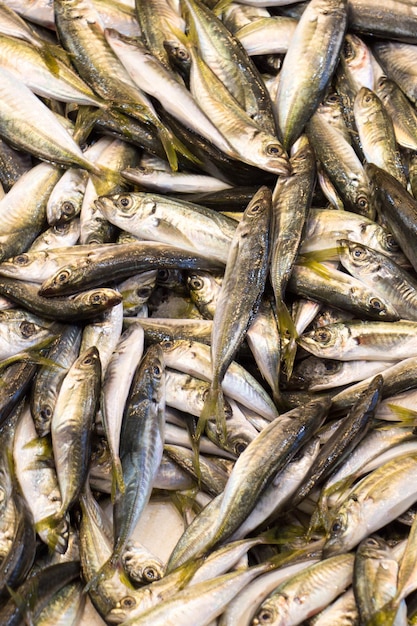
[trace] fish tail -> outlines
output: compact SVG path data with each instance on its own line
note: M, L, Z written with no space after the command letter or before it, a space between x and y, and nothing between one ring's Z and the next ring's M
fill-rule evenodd
M400 423L407 426L412 425L415 427L417 423L417 411L412 409L391 403L388 403L388 407L396 418Z
M172 171L178 171L178 153L194 164L201 165L201 160L189 150L189 149L179 138L174 135L170 129L162 125L158 126L159 136Z
M69 534L68 527L68 523L66 518L60 510L58 512L50 515L38 521L35 525L35 530L43 539L45 541L52 552L58 552L59 554L63 554L67 551Z
M178 160L173 138L171 133L167 129L160 125L159 130L159 137L167 157L170 166L172 171L178 171Z
M96 590L99 585L101 581L112 578L117 568L118 561L120 560L120 556L119 551L114 551L111 555L98 570L86 584L83 590L84 593L87 593L91 590Z
M120 458L118 455L113 455L112 462L112 477L111 496L111 500L113 504L116 496L116 492L123 494L125 493L125 486Z
M208 391L200 417L198 421L196 435L199 438L204 430L208 420L215 420L217 428L217 434L220 441L224 441L226 439L227 429L225 413L225 404L223 392L220 384L215 382L214 382Z
M283 339L287 341L282 350L282 358L285 368L287 378L290 378L292 371L297 347L296 340L298 334L293 320L285 303L281 300L277 300L277 322L280 335L282 340Z
M218 1L215 5L212 10L214 14L218 17L219 17L222 12L229 7L233 0L218 0Z

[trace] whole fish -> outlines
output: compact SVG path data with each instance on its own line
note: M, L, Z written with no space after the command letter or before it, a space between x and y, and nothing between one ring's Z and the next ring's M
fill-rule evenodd
M17 425L14 443L13 453L15 461L16 473L21 489L33 516L33 521L40 537L52 550L56 550L62 553L66 551L68 544L68 521L64 516L58 524L49 523L60 510L62 503L57 477L52 461L52 449L45 440L37 436L28 405L21 416ZM44 518L48 518L48 523L43 523Z
M347 588L351 582L354 556L348 552L318 562L310 566L281 583L260 606L251 622L252 626L259 626L263 624L269 624L274 626L295 625L318 612ZM302 595L304 601L300 603L294 599Z
M69 325L63 331L54 341L49 349L48 355L50 362L43 365L39 369L33 382L30 400L30 407L36 431L39 437L44 437L50 433L50 427L55 404L58 392L66 373L71 365L79 355L79 350L81 339L81 331L79 327L75 325Z
M409 453L387 462L366 476L352 488L333 514L330 530L323 551L326 557L344 552L352 548L368 535L384 526L415 502L416 495L412 478L415 470L416 458L415 453ZM381 498L381 489L384 493L384 498Z
M302 238L305 223L310 207L315 180L315 166L312 149L305 137L290 160L293 172L287 176L279 176L272 195L271 251L270 268L270 278L275 296L276 312L278 327L281 337L289 333L290 337L294 337L295 329L285 303L285 297L288 281L291 274ZM292 355L285 348L283 357L289 376L291 373L295 350Z
M162 457L164 434L165 377L163 355L161 348L156 343L148 349L135 372L121 427L119 452L125 488L124 493L117 493L114 506L114 545L109 564L116 563L126 546L150 496L153 481Z
M211 350L212 366L212 383L200 418L199 433L203 431L205 422L213 416L216 420L220 440L226 438L226 426L224 418L223 401L221 386L222 380L242 341L257 309L267 276L269 248L269 229L271 210L271 193L267 187L261 187L246 208L244 215L236 229L229 251L224 278L213 321Z
M92 347L82 352L69 369L67 374L62 383L55 406L51 426L51 435L59 485L62 497L61 510L53 517L57 519L65 517L66 513L78 498L87 476L92 427L98 404L101 375L100 357L96 348Z
M281 72L276 102L276 107L280 137L285 148L289 149L302 132L304 126L317 107L334 72L341 48L347 24L347 2L336 0L329 3L321 0L315 0L308 5L297 24L287 52L285 56Z
M378 212L382 216L410 262L415 270L417 267L417 262L413 247L410 243L415 235L416 229L417 202L405 188L391 175L372 163L366 164L366 171L372 184L377 202Z
M354 360L362 358L366 360L400 360L414 356L416 350L415 341L415 331L417 327L416 323L411 321L380 322L352 320L344 323L337 323L328 325L300 336L297 342L304 348L316 356L344 360Z
M414 320L417 313L417 283L411 274L404 270L385 256L366 246L346 240L340 240L340 258L343 266L353 275L374 289L391 303L402 319Z
M139 242L126 244L102 244L93 249L96 253L80 255L76 262L61 267L58 271L43 282L39 294L48 296L73 293L95 286L101 285L104 280L111 280L118 281L143 271L154 269L176 268L193 269L219 269L219 262L199 253L192 253L172 245L153 242Z
M393 123L390 116L376 93L366 87L361 87L354 101L354 114L363 153L367 162L375 164L395 177L405 188L407 183L401 158L397 145Z
M215 211L183 201L168 199L160 195L147 192L136 192L99 197L95 204L110 222L127 231L140 239L146 239L174 245L192 252L198 252L205 249L207 255L221 263L226 263L230 246L236 227L236 222Z

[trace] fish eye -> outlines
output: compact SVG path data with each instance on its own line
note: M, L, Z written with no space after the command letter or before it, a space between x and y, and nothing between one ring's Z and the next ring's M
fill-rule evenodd
M378 298L375 297L370 300L370 304L372 308L377 310L380 311L385 310L385 307L383 302Z
M399 246L392 234L389 233L385 235L385 245L387 250L391 252L398 252L399 250Z
M28 264L29 262L29 256L26 254L19 254L13 258L13 262L14 264L22 266Z
M76 211L76 208L74 204L70 201L64 201L61 205L61 210L63 214L67 217L70 217L74 215Z
M165 269L161 269L157 271L157 276L158 282L168 281L170 275L169 270Z
M169 340L167 340L162 342L162 348L165 350L169 350L173 348L174 346L174 342Z
M98 292L96 292L91 295L89 300L92 305L98 305L106 301L106 297L102 293Z
M94 361L95 360L94 355L90 354L89 354L83 359L82 364L87 366L91 365Z
M130 609L134 607L136 604L136 600L131 596L125 596L121 601L121 606L126 609Z
M366 545L372 547L379 547L379 542L373 537L369 537L365 540L364 541L364 545Z
M337 361L333 360L328 360L324 362L324 367L327 372L336 372L340 369L341 365L341 363Z
M39 415L43 422L44 421L48 421L52 416L52 409L49 405L45 404L40 408Z
M62 233L62 235L69 231L70 227L70 224L67 222L61 222L63 223L58 223L53 226L53 230L56 234L61 235Z
M175 56L182 61L188 61L190 57L190 56L188 52L185 48L181 46L177 46L175 49Z
M127 209L131 208L133 204L133 200L131 196L127 195L121 195L116 203L123 209Z
M69 270L64 270L60 271L56 278L56 282L62 285L63 284L64 284L69 280L71 273Z
M365 92L367 93L364 95L363 101L366 103L368 103L372 101L372 96L369 92Z
M338 94L334 93L328 96L327 101L331 103L337 103L339 102L339 98Z
M162 370L160 366L156 365L153 365L152 370L153 375L157 378L160 378L162 374Z
M257 215L262 209L261 204L257 203L250 207L249 211L248 209L248 214L251 215Z
M189 279L189 284L190 288L197 291L201 290L204 286L204 282L200 277L192 275Z
M267 624L272 623L274 619L274 615L272 610L265 608L266 609L262 609L258 612L257 617L259 624Z
M319 329L314 332L314 339L315 339L320 343L324 345L328 344L331 341L332 335L331 331L325 327Z
M357 206L361 209L367 209L369 205L367 197L363 195L362 195L360 196L359 196L356 202Z
M142 578L148 582L152 582L156 580L159 580L161 577L155 568L151 566L147 566L143 570Z
M137 297L142 298L148 298L152 290L152 288L150 287L141 287L137 289L136 292Z
M359 246L354 246L352 252L352 256L356 259L362 259L365 255L366 257L366 253L364 249L365 248L363 248Z
M21 334L23 338L28 338L32 336L36 333L36 326L33 322L24 321L19 325L19 329Z
M239 456L243 453L247 446L247 443L243 441L238 441L234 446L234 450L236 455Z
M280 145L278 144L268 144L266 148L266 151L267 155L272 156L278 156L282 154L282 149Z
M342 529L343 528L342 524L340 520L336 520L333 524L331 528L331 532L334 533L339 533Z

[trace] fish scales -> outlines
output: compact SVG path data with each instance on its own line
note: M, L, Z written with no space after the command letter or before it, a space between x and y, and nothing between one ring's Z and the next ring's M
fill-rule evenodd
M0 623L45 626L168 623L251 625L336 623L411 624L416 617L411 594L415 591L415 379L417 320L415 240L416 220L416 9L414 0L390 0L376 7L374 0L315 0L294 4L277 0L244 0L240 3L193 0L69 0L10 0L0 4L0 140L0 349L0 442ZM365 388L372 395L374 383L384 399L373 417L353 420ZM266 202L269 210L249 228L246 209ZM382 539L386 555L379 563L367 553ZM115 146L124 159L107 159L108 146ZM306 418L314 405L320 416Z

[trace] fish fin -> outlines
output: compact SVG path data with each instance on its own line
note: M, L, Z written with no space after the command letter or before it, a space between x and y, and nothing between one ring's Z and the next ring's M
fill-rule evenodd
M12 589L6 582L5 586L11 598L14 602L20 614L21 620L19 623L24 623L29 626L33 626L33 622L31 613L35 607L35 605L37 594L37 582L34 578L29 589L25 590L25 594L24 596L17 590Z
M161 126L158 129L158 134L167 157L169 165L174 172L178 170L178 160L176 150L174 146L174 141L171 133L166 129Z
M111 496L111 500L113 505L116 497L116 492L123 494L125 493L125 486L122 467L119 455L112 455L112 473Z
M394 404L388 403L387 405L394 415L402 424L407 425L414 425L417 421L417 411L413 410L409 408Z
M308 258L305 254L296 262L307 267L318 275L325 279L331 279L331 272L328 268L315 258L311 254Z
M102 114L100 110L95 107L84 105L78 107L78 113L75 122L73 137L74 141L78 144L81 145L85 143L90 135L96 123ZM107 112L112 116L117 118L117 112L110 110Z
M337 260L339 257L341 246L337 245L339 246L332 248L326 248L318 250L314 250L306 252L301 253L297 259L297 263L309 267L313 270L320 272L321 267L317 268L316 264L320 264L324 261Z
M217 436L220 443L226 441L227 433L225 402L223 391L221 386L218 382L212 384L208 391L202 411L197 424L196 434L198 438L200 437L208 420L215 420L216 424Z
M49 367L57 367L62 369L66 369L63 366L53 360L43 356L39 354L35 351L31 352L20 352L0 362L0 373L10 365L17 362L25 362L48 366Z
M107 578L111 578L114 574L116 569L115 565L112 560L113 553L109 558L98 570L86 584L83 589L83 593L85 594L92 590L96 590L101 581Z
M180 154L193 164L201 165L202 161L188 149L188 148L179 138L174 135L170 129L161 125L158 129L161 142L167 155L168 161L173 172L178 170L178 161L177 154Z
M66 552L68 545L68 522L65 515L64 516L60 510L56 513L48 516L38 521L35 525L35 530L37 534L46 533L46 537L45 541L52 552L57 552L62 555Z
M310 535L315 529L322 528L327 532L329 531L331 521L327 503L329 497L335 494L339 493L339 501L346 494L353 484L357 477L356 474L350 475L342 479L329 487L322 489L316 508L312 516L309 528Z
M276 309L277 323L281 339L288 339L286 345L283 345L281 358L285 366L287 378L290 378L292 372L297 346L295 341L298 335L294 322L285 303L281 299L277 299L276 304Z
M212 11L218 18L222 12L229 7L233 0L218 0L218 1L212 9Z
M93 164L94 168L88 172L91 180L98 195L99 196L108 194L109 184L110 182L114 187L119 186L124 186L125 182L119 171L113 170L105 166L98 164Z

